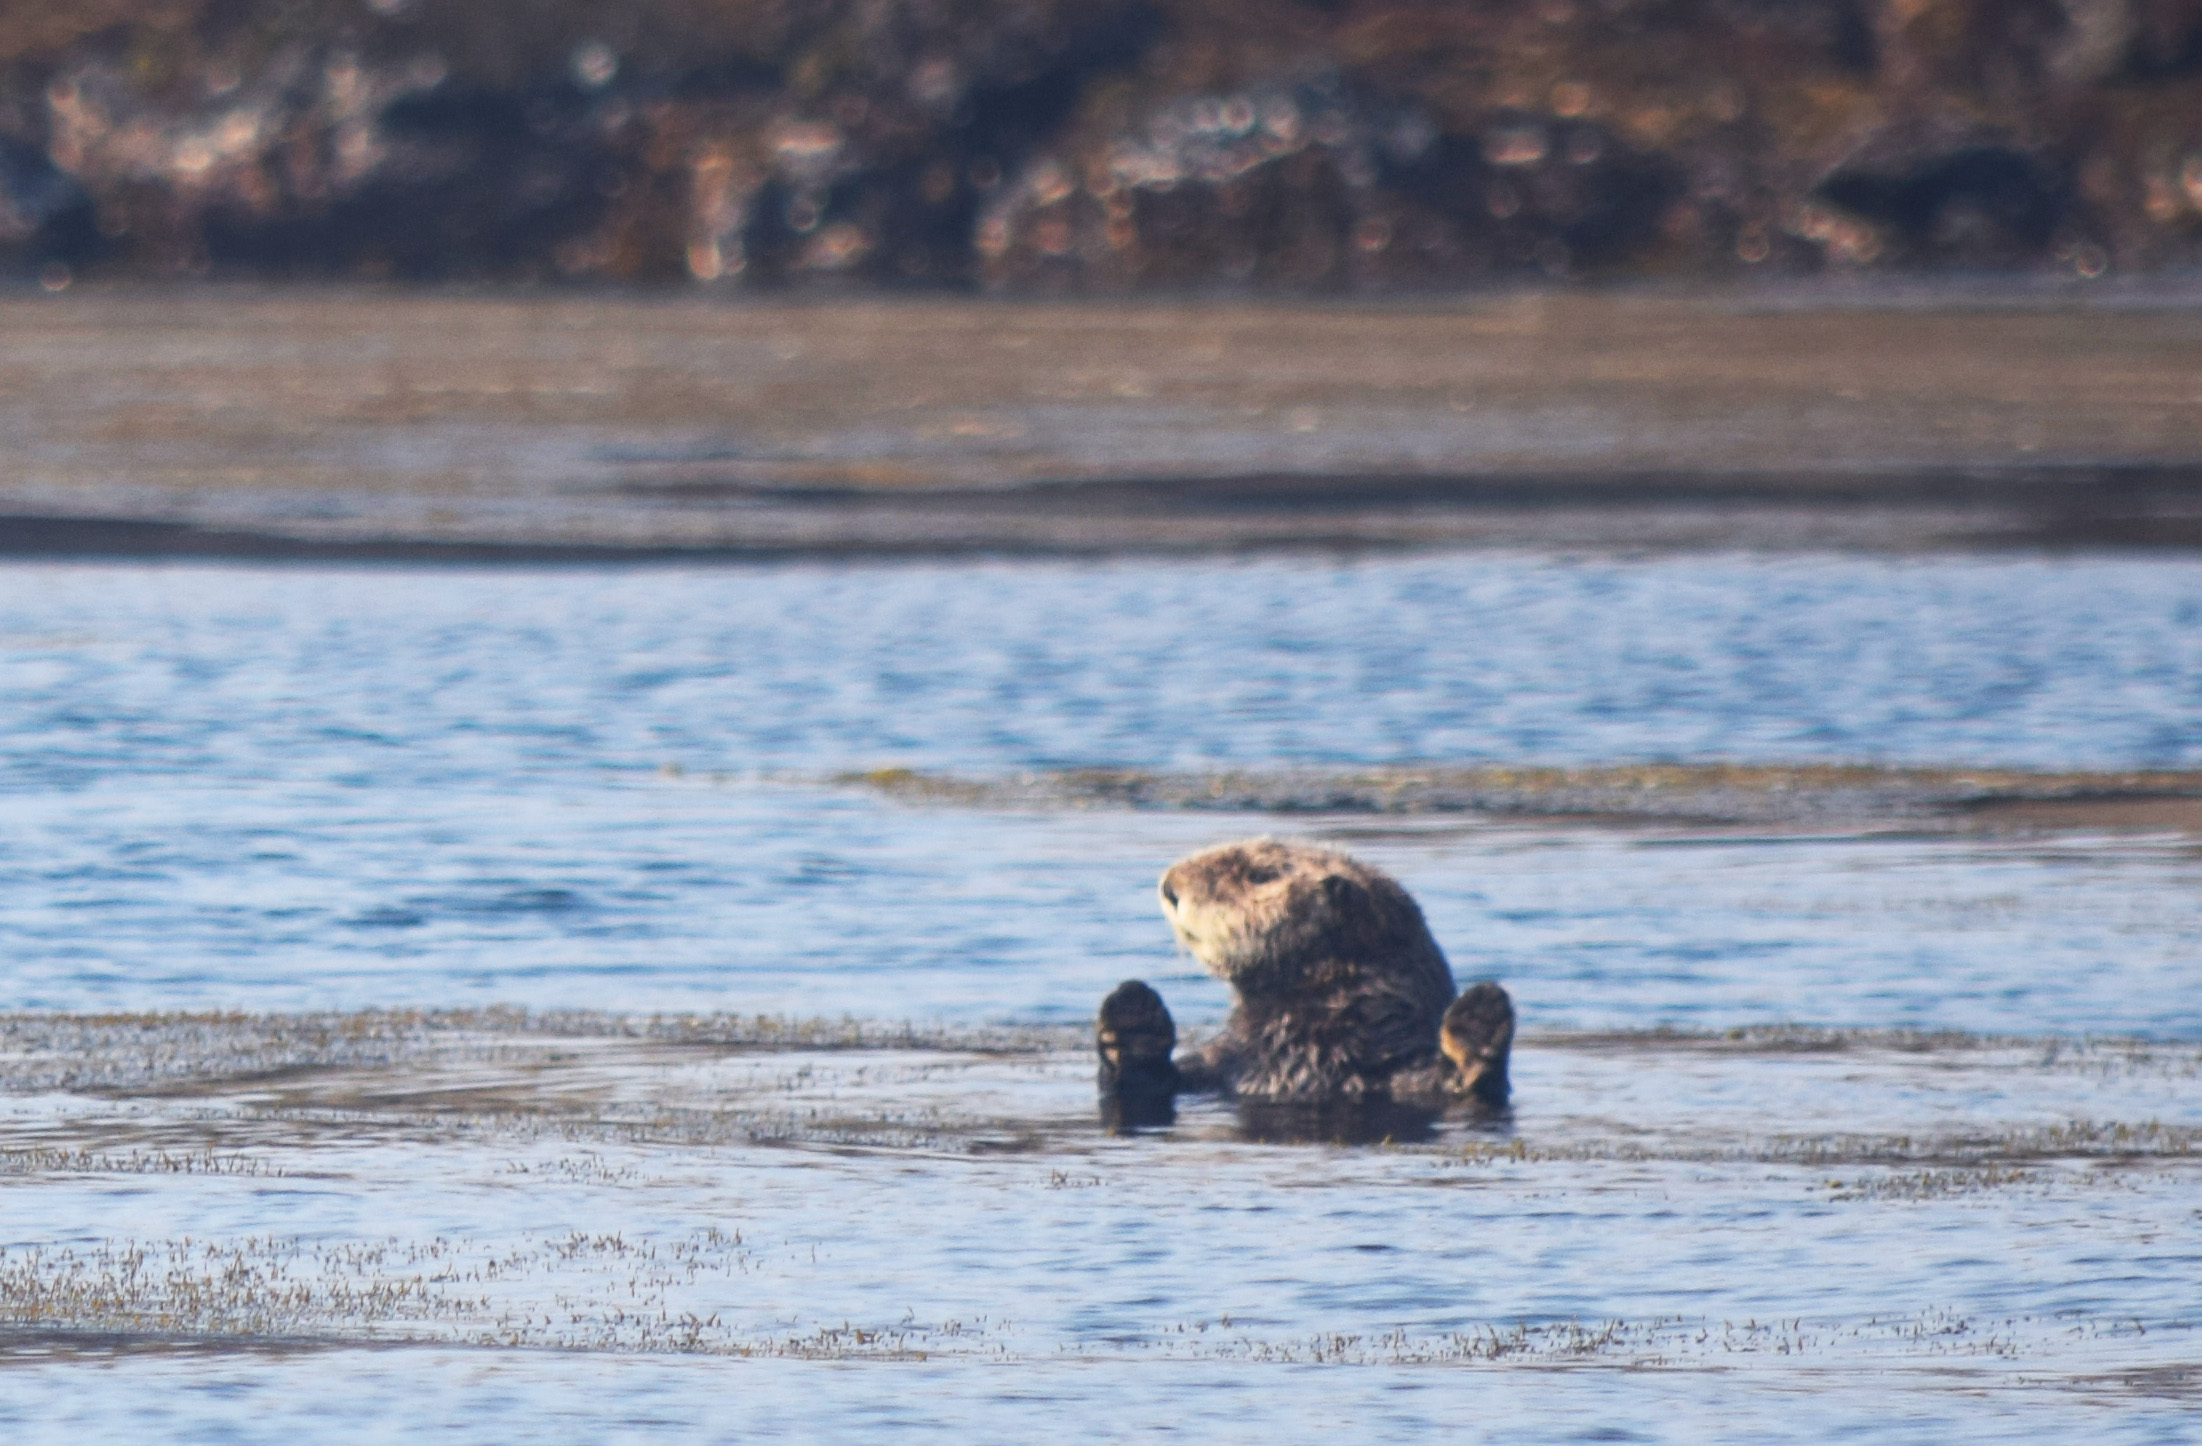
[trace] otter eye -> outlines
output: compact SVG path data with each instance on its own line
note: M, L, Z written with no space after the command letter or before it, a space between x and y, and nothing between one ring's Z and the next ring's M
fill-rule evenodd
M1249 870L1246 875L1246 882L1250 885L1258 886L1273 882L1278 876L1275 870L1264 868L1255 868Z
M1160 894L1169 906L1174 908L1178 903L1178 896L1174 889L1166 882L1160 884Z

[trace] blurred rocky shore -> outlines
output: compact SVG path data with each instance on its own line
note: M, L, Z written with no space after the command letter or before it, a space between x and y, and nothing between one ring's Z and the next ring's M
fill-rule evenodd
M0 9L0 266L58 287L79 275L654 281L700 286L884 286L1098 294L1143 289L1389 292L1524 276L1722 276L1838 270L2059 269L2082 276L2191 267L2202 254L2202 0L1108 0L15 0Z

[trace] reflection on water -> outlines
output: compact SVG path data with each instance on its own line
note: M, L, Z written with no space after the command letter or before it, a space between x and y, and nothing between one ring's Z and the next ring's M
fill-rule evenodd
M1391 1101L1306 1103L1241 1100L1234 1102L1238 1137L1255 1143L1313 1143L1339 1145L1420 1144L1435 1140L1441 1110Z
M1348 1402L1360 1429L1430 1432L1471 1388L1493 1431L1605 1429L1692 1440L1741 1418L1828 1440L1905 1416L1948 1435L2037 1410L2100 1439L2161 1439L2148 1392L2189 1392L2192 1354L2202 852L2177 819L2004 834L1738 831L1334 814L1095 809L897 797L824 779L892 764L983 780L1041 767L1754 759L2108 768L2202 764L2202 572L2150 561L1474 558L1384 561L452 573L27 565L0 568L0 1008L0 1125L0 1420L15 1438L129 1434L143 1392L202 1435L323 1431L332 1391L432 1421L364 1344L399 1345L460 1439L636 1433L846 1435L875 1426L1009 1436L1071 1408L1228 1439L1303 1433ZM1150 895L1160 865L1198 844L1284 825L1349 847L1410 885L1461 979L1503 979L1522 1013L1510 1115L1297 1112L1184 1096L1170 1118L1097 1117L1090 1018L1117 980L1152 979L1195 1038L1229 1001L1171 947Z
M1230 1101L1235 1137L1248 1143L1356 1145L1425 1144L1437 1139L1439 1122L1447 1111L1390 1100L1316 1103L1239 1100ZM1180 1121L1176 1098L1158 1094L1106 1094L1098 1099L1098 1119L1104 1134L1126 1136L1169 1131ZM1493 1134L1505 1132L1510 1111L1479 1109L1465 1103L1455 1108L1460 1117Z
M1144 1132L1166 1130L1175 1125L1178 1119L1175 1093L1147 1091L1101 1092L1097 1105L1099 1122L1103 1131L1111 1135L1134 1135Z

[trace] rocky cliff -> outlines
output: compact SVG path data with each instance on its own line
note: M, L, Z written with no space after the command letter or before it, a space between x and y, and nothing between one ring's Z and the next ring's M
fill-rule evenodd
M1452 286L1512 275L1721 275L1828 268L2062 268L2084 275L2193 265L2202 255L2202 0L906 0L15 0L0 9L0 262L59 286L72 274L640 280L714 286L875 285L1101 293L1154 288L1378 291Z

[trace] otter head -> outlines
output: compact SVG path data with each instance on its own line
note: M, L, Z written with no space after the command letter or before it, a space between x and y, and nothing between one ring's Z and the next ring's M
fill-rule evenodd
M1329 960L1354 957L1382 949L1409 919L1414 932L1421 933L1420 912L1397 884L1340 853L1258 837L1211 848L1176 862L1162 876L1157 888L1162 910L1179 942L1210 973L1232 983L1243 994L1269 993L1297 988L1305 970Z

